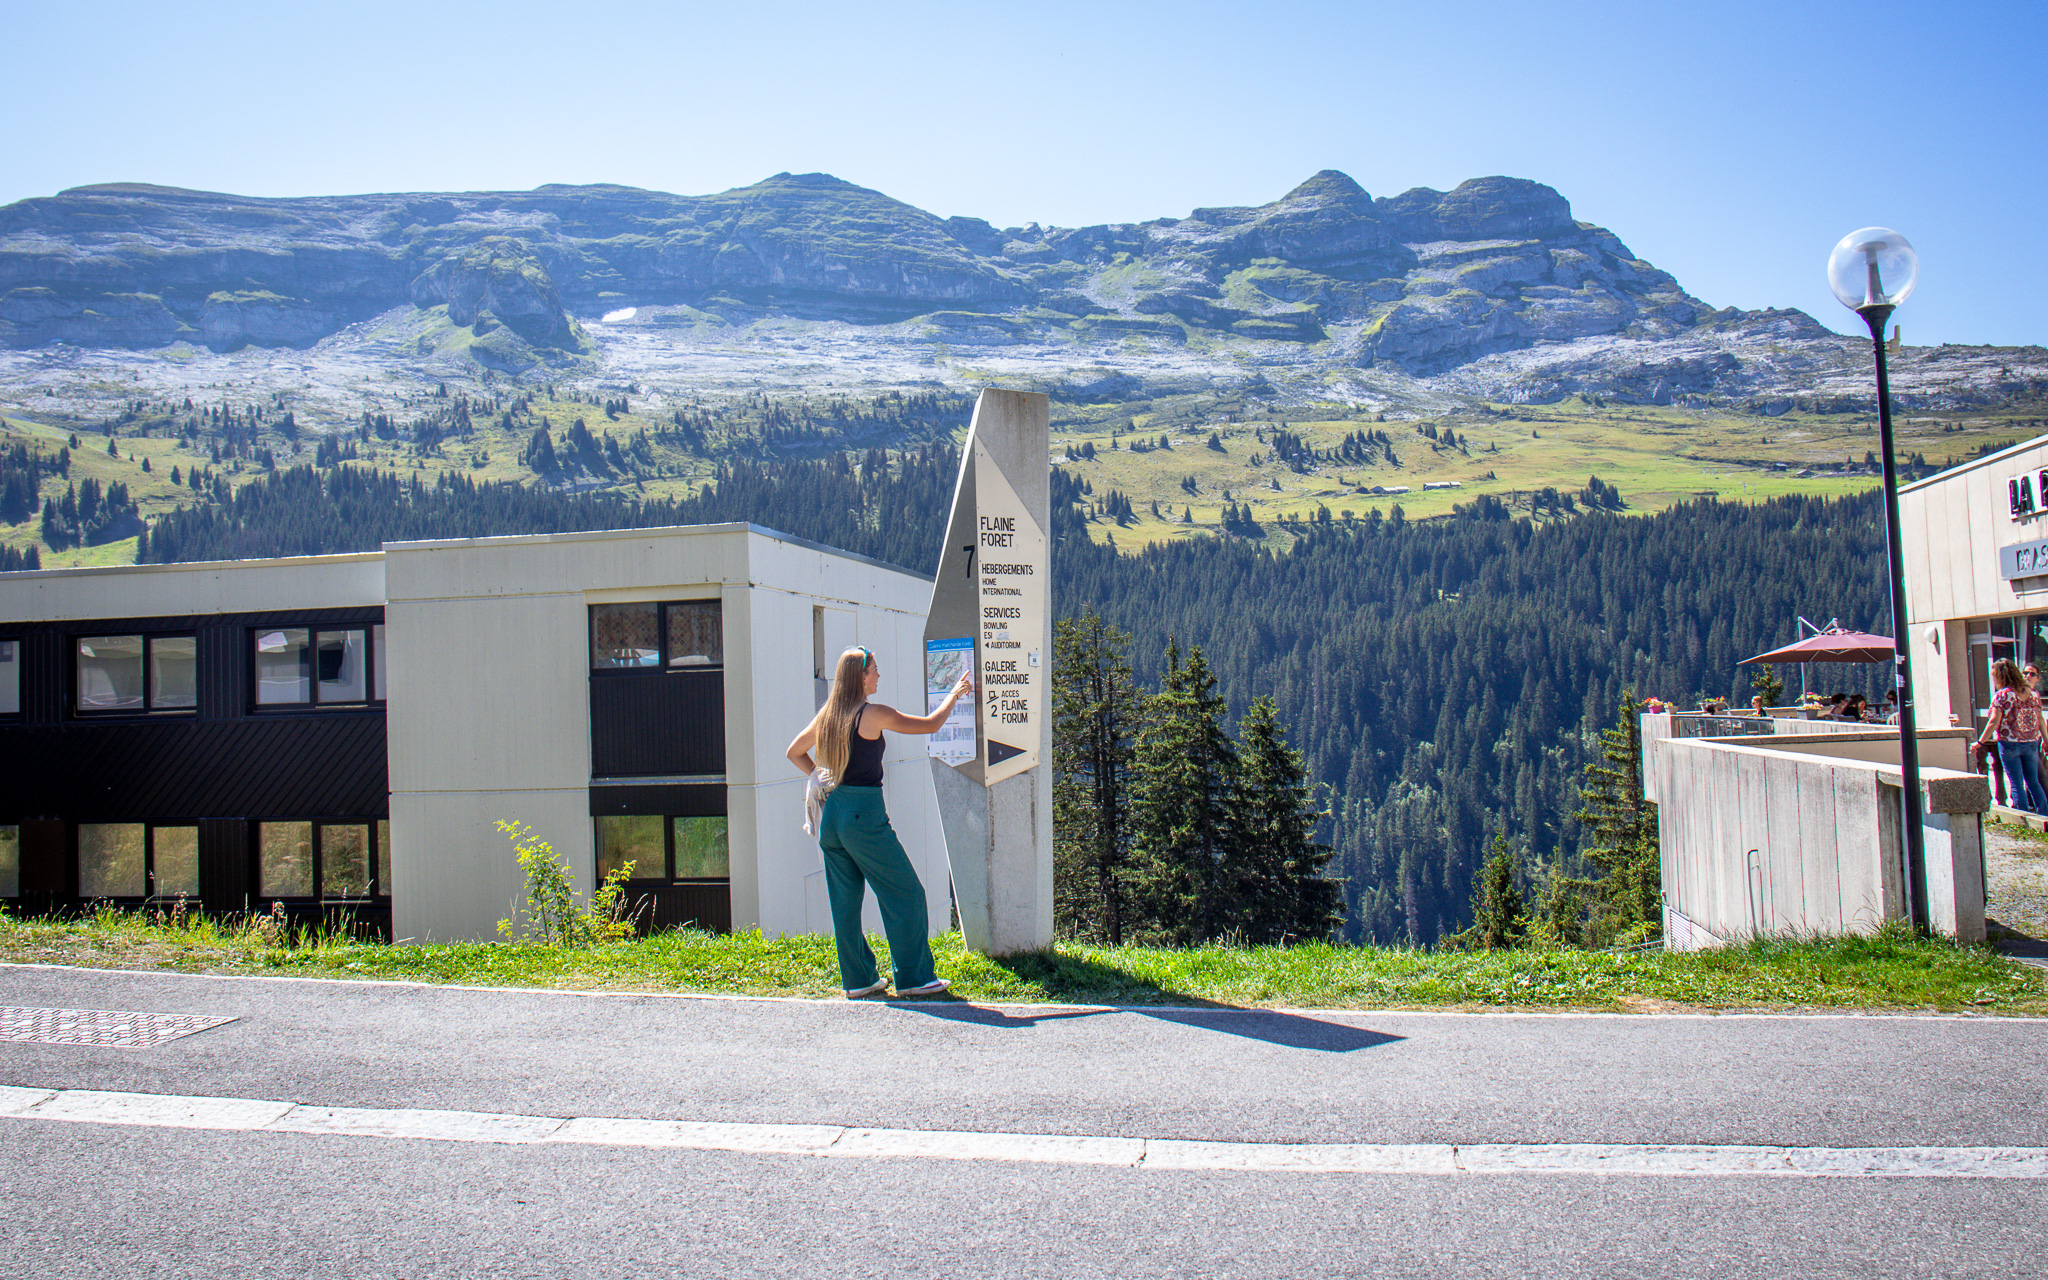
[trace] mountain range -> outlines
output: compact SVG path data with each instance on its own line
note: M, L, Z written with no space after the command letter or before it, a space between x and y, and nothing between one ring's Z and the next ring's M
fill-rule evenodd
M1578 392L1637 402L1769 405L1796 396L1868 401L1867 349L1798 311L1715 308L1633 253L1613 231L1574 219L1568 200L1546 184L1500 176L1376 199L1345 174L1326 169L1265 206L1197 209L1185 217L1069 229L938 216L827 174L783 175L711 196L682 196L615 185L544 186L530 192L255 198L131 184L84 187L0 207L0 346L24 353L68 351L228 353L278 347L343 359L367 355L433 369L677 379L709 389L804 381L802 368L842 387L998 379L1111 398L1220 385L1268 384L1281 394L1427 411L1450 396L1539 402ZM2048 391L2048 354L2038 349L1943 348L1901 361L1895 389L1908 404L1953 408Z

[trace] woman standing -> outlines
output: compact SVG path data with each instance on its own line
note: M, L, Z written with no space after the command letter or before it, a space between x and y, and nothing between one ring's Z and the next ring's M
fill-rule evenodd
M2013 807L2048 815L2048 789L2044 789L2042 774L2042 703L2011 659L1998 659L1993 665L1994 678L1999 688L1992 700L1988 723L1977 742L1996 741L1999 758L2006 775Z
M881 977L860 925L865 886L873 887L890 949L895 989L902 996L932 995L944 991L950 982L936 976L927 937L928 925L925 890L891 826L883 803L883 732L928 734L943 726L959 698L973 690L972 670L964 671L940 707L925 717L912 717L869 699L878 687L881 672L871 652L863 646L842 652L828 701L788 748L787 756L806 776L822 769L827 793L818 825L842 987L849 999L883 992L891 983Z

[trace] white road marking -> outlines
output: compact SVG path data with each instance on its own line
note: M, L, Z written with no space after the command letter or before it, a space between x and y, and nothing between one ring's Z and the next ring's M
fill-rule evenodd
M1726 1177L1953 1177L2048 1180L2048 1147L1899 1147L1833 1148L1726 1145L1591 1144L1281 1144L915 1130L795 1124L708 1122L596 1117L566 1118L448 1110L325 1107L270 1100L0 1086L0 1119L351 1137L506 1144L571 1144L859 1158L895 1158L1025 1162L1166 1170L1435 1175L1582 1175Z

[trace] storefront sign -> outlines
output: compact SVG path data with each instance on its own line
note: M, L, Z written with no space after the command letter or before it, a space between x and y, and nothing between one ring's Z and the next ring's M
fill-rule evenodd
M2000 548L2000 576L2007 581L2048 574L2048 539L2040 539Z
M2038 472L2028 472L2008 479L2008 497L2010 518L2015 521L2025 520L2039 514L2041 506L2048 506L2048 468Z

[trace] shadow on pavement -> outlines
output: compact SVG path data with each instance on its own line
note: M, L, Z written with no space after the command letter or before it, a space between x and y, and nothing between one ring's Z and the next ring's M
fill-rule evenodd
M1161 1011L1131 1010L1144 1016L1292 1048L1341 1053L1399 1042L1404 1037L1290 1013L1269 1010L1220 1007L1215 1009Z
M1177 993L1128 973L1073 956L1030 953L994 959L994 963L1065 998L1122 1007L1013 1013L957 1000L925 1002L889 1002L889 1007L947 1020L1001 1028L1027 1028L1042 1022L1116 1013L1146 1017L1291 1048L1342 1053L1397 1042L1403 1037L1292 1013L1227 1005ZM1184 1007L1153 1010L1142 1006L1153 1002Z

